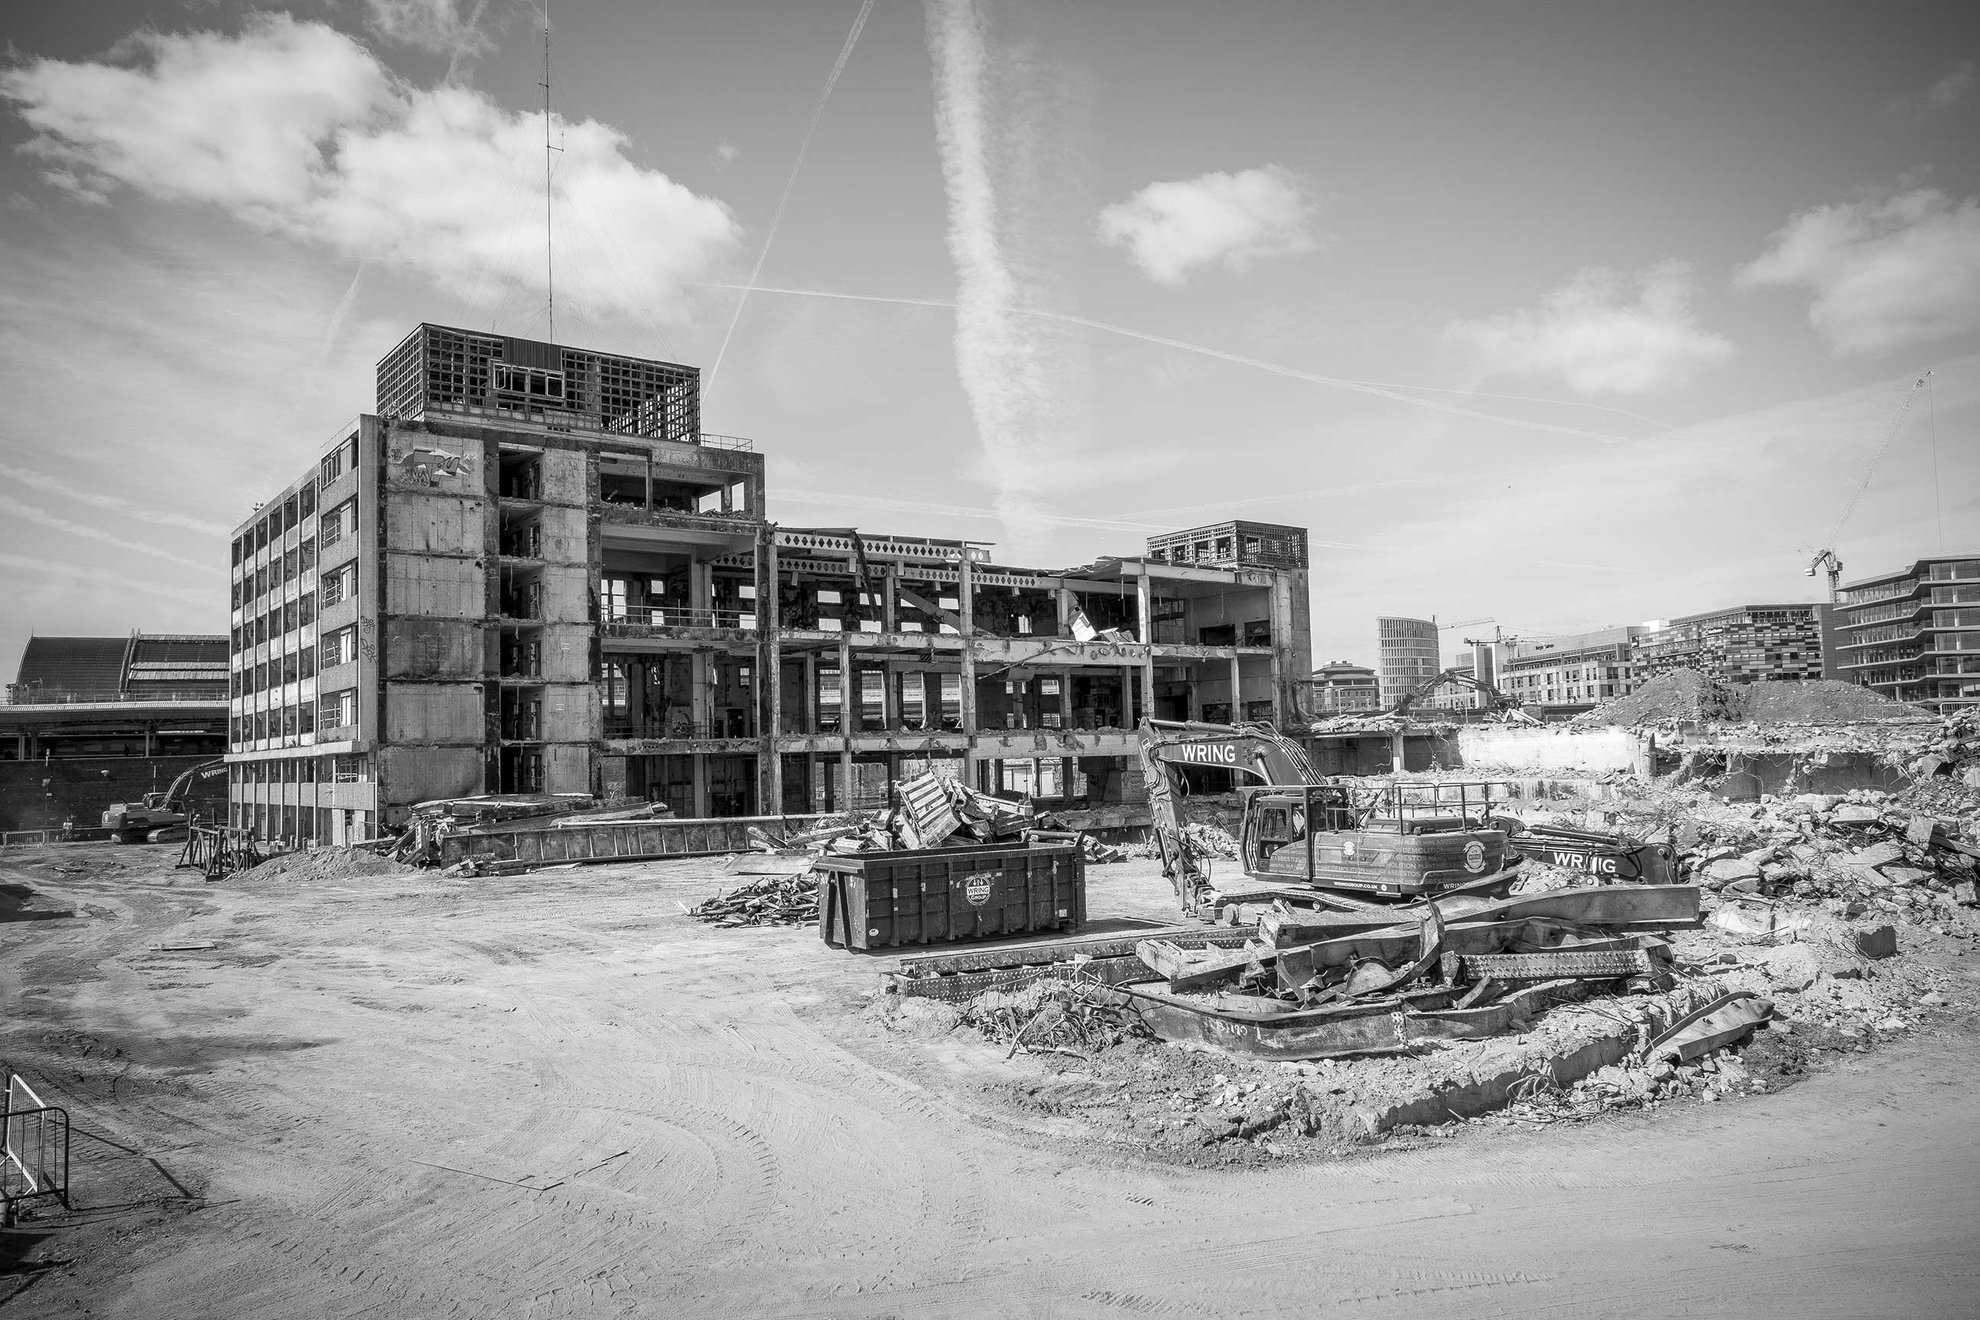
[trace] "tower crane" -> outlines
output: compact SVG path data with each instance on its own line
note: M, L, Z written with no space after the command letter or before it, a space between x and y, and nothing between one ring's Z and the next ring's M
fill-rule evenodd
M1814 577L1818 570L1826 570L1831 605L1837 603L1839 596L1839 580L1844 567L1835 550L1842 530L1852 515L1880 461L1892 446L1921 389L1925 386L1932 372L1928 371L1916 379L1904 398L1879 447L1864 470L1863 474L1826 539L1825 546L1813 556L1806 570L1806 576Z

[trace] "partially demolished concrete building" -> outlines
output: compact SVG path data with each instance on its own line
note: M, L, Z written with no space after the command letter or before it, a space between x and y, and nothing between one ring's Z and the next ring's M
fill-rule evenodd
M1013 567L962 541L782 527L767 521L763 457L747 442L700 431L698 369L423 324L379 364L377 410L340 430L307 469L234 533L230 796L234 823L264 836L342 842L396 825L416 801L484 793L588 793L607 801L657 801L686 816L801 813L879 804L891 779L933 767L977 784L1146 823L1131 732L1139 717L1297 721L1296 693L1310 666L1304 530L1237 522L1156 538L1148 552L1061 571Z

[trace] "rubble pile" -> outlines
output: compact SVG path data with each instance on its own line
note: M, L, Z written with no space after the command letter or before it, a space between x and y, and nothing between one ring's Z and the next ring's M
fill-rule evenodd
M1678 669L1656 676L1628 696L1616 698L1574 718L1569 727L1588 729L1610 726L1639 727L1687 723L1828 724L1920 718L1921 711L1854 684L1828 680L1725 684L1693 669Z
M793 875L768 876L714 896L695 906L684 909L688 916L720 927L736 927L778 925L797 926L817 921L819 879L814 871Z
M991 1042L1009 1047L1008 1053L1065 1053L1079 1057L1092 1050L1112 1047L1128 1039L1151 1035L1139 1018L1096 982L1057 978L1041 980L1011 992L990 991L976 996L960 1009L959 1024L973 1028Z
M1708 814L1701 812L1676 830L1681 867L1712 892L1821 905L1834 916L1855 917L1874 909L1930 924L1960 906L1975 906L1976 863L1980 861L1975 818L1946 817L1908 807L1881 790L1862 789L1843 795L1801 794L1790 798L1765 800L1745 810L1730 807Z
M328 847L282 854L236 873L234 879L246 883L277 881L287 884L314 884L347 880L360 877L408 873L412 868L365 847Z

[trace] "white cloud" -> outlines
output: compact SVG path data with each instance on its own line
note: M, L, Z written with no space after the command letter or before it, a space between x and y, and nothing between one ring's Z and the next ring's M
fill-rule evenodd
M725 139L717 143L714 149L714 155L723 164L729 164L738 159L741 153L740 148Z
M1970 198L1957 203L1935 188L1918 188L1887 198L1819 207L1799 213L1771 237L1763 255L1740 270L1735 281L1741 285L1802 287L1813 293L1808 318L1836 354L1872 354L1980 329L1980 201Z
M1921 118L1934 113L1951 109L1962 101L1974 86L1976 79L1975 65L1969 60L1963 60L1944 75L1919 92L1894 98L1890 105L1891 112Z
M1632 278L1607 268L1588 268L1578 272L1566 286L1547 295L1537 307L1476 320L1452 322L1445 333L1473 349L1485 374L1559 375L1576 392L1634 394L1685 382L1695 370L1728 362L1736 352L1730 340L1698 327L1689 305L1691 281L1687 264L1666 260Z
M1096 233L1102 243L1126 249L1141 271L1157 283L1177 285L1201 268L1217 265L1239 272L1261 258L1306 252L1318 246L1311 225L1314 204L1301 178L1281 166L1269 165L1234 173L1211 172L1189 180L1152 183L1124 201L1105 207L1097 218Z
M471 301L492 281L539 296L546 285L542 262L521 255L540 251L544 207L541 120L509 112L463 86L417 89L397 79L357 42L320 24L270 14L250 20L241 35L141 33L95 64L41 59L0 74L0 91L37 133L25 149L44 160L48 178L87 200L105 200L120 185L162 200L211 203L268 232L329 245L347 256L400 262ZM728 254L740 232L726 206L627 160L623 134L590 120L561 123L554 189L558 212L571 218L559 237L560 294L593 313L629 315L648 321L681 319L681 287Z

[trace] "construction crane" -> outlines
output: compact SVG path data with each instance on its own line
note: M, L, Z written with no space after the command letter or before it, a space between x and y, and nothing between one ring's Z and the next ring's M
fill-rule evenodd
M1904 398L1879 447L1871 459L1828 536L1824 547L1815 553L1806 570L1806 576L1814 577L1818 570L1826 570L1831 605L1839 600L1839 580L1844 566L1836 552L1841 532L1853 514L1879 463L1894 442L1921 389L1925 387L1932 372L1928 370L1916 380Z

